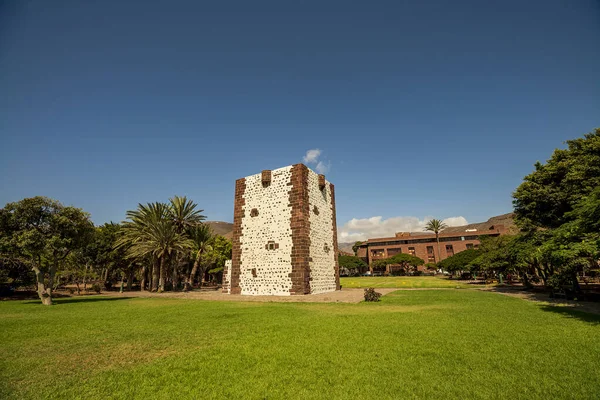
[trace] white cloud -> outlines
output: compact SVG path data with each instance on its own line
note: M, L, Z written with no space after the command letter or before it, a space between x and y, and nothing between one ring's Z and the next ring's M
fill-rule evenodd
M306 163L318 163L318 159L321 154L321 150L319 149L310 149L312 150L308 150L302 160Z
M331 162L325 159L325 160L321 159L322 150L318 149L311 149L306 152L303 158L303 162L306 164L312 164L314 169L320 174L326 174L330 170Z
M316 166L315 169L319 174L326 174L329 170L329 163L327 164L322 161L319 161Z
M449 227L466 225L468 224L467 220L464 217L460 216L458 217L452 217L444 219L443 222Z
M359 219L354 218L344 224L338 231L338 242L348 242L363 241L370 238L387 237L393 237L396 232L424 232L424 228L426 224L432 217L426 217L422 219L411 216L401 216L384 219L380 216L375 217ZM443 221L447 226L459 226L468 224L467 220L462 216L445 218Z

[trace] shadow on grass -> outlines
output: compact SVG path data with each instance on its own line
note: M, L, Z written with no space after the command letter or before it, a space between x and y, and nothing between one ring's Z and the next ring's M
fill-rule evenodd
M544 311L560 314L568 318L575 318L588 323L595 325L600 325L600 315L580 310L563 307L553 306L549 305L545 305L540 308Z
M54 305L74 303L100 302L107 301L113 301L133 299L135 297L126 297L128 296L120 297L112 297L104 296L99 295L99 296L72 297L68 298L53 298ZM35 301L28 301L23 304L41 304L40 300Z

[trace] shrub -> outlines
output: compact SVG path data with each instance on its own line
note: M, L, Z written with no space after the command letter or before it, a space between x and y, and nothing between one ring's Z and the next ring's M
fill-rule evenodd
M375 302L380 301L379 298L381 297L381 293L375 292L375 288L368 288L364 290L364 295L365 301L370 302Z
M560 292L563 288L565 286L569 283L567 278L564 275L560 274L555 274L548 278L547 283L547 287L551 289L552 292Z
M109 280L105 281L104 284L105 290L109 291L112 287L112 282Z
M426 263L425 266L428 269L426 270L431 270L436 271L438 268L436 263L430 262L428 263Z
M93 283L90 288L90 290L96 292L98 294L102 293L101 292L101 286L97 283Z

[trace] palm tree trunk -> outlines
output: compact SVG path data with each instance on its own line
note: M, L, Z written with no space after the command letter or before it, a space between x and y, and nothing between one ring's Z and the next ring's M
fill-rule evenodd
M164 292L165 288L166 276L166 267L165 262L166 256L162 256L161 258L160 256L160 273L158 286L158 291L160 292Z
M441 256L439 240L439 235L436 231L436 238L437 246L438 258L437 262L440 262L441 260Z
M173 289L171 290L176 291L178 288L179 281L178 268L178 263L176 259L174 263L173 262L172 273L172 283Z
M158 290L159 280L159 261L160 260L157 259L153 260L152 280L151 287L151 291L154 292Z
M141 291L143 291L146 289L147 279L147 266L145 265L142 266L141 277L141 282L140 287L141 285Z
M130 291L132 290L133 280L134 273L132 268L128 273L127 282L127 290Z
M193 285L199 266L201 257L201 251L200 249L197 253L196 259L195 259L193 267L189 277L187 283L190 289L194 286Z

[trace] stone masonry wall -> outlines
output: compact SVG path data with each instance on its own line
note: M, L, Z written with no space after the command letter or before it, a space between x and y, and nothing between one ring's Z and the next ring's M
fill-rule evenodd
M235 294L256 295L296 295L327 292L339 289L339 271L337 263L337 242L333 185L325 181L325 176L316 174L301 163L291 166L256 174L236 181L234 214L233 251L231 263L225 266L223 292Z
M230 277L228 291L232 294L240 294L241 249L242 223L244 216L244 207L245 201L244 196L246 187L245 178L236 180L234 203L233 235L232 240L232 259ZM225 291L225 286L222 290Z
M231 285L231 281L232 261L230 260L226 260L225 262L223 274L223 292L226 293L230 294Z
M308 188L308 199L310 207L309 214L310 260L309 264L310 272L310 293L319 293L332 291L336 290L336 274L335 265L337 260L336 243L334 239L334 231L332 228L332 222L335 218L332 207L332 197L330 185L325 183L322 187L319 183L319 175L309 169L307 186Z
M292 283L291 294L310 294L310 245L311 241L310 234L310 223L309 219L310 211L310 207L308 189L308 183L309 169L302 164L297 164L292 167L292 172L291 185L289 195L289 204L292 209L292 215L290 223L291 228L293 245L292 252L292 274L291 272Z
M240 285L241 294L252 295L289 295L292 284L290 274L292 270L292 244L290 221L292 214L288 202L289 184L291 180L291 166L270 171L270 183L265 185L262 180L263 174L257 174L245 178L246 186L244 195L243 216L241 224L240 248L241 252L240 265Z

